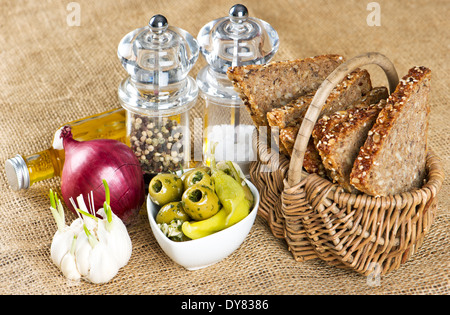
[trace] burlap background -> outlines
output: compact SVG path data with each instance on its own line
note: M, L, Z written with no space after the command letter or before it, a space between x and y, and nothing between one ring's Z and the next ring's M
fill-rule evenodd
M365 278L351 272L331 268L318 260L298 263L293 260L284 242L273 237L264 221L258 218L250 234L240 249L219 264L197 271L187 271L174 263L161 251L152 234L145 214L140 215L138 223L128 229L134 246L130 261L109 284L100 286L67 282L50 260L49 249L56 226L48 208L47 192L51 188L59 190L59 177L38 183L27 191L13 193L8 186L4 172L0 170L0 185L2 192L0 203L0 293L5 294L302 294L449 294L449 227L449 175L439 195L439 211L433 227L419 252L399 270L385 276L378 286L370 285ZM1 0L0 5L0 115L1 163L18 153L29 154L45 149L51 145L52 135L58 126L65 122L118 107L117 86L126 74L116 56L118 42L129 31L145 25L153 14L163 13L170 23L185 29L195 36L203 25L213 19L226 15L234 1L185 0L121 1L78 1L81 7L81 25L70 27L66 22L68 1L13 1ZM251 15L269 21L280 34L280 48L275 60L299 58L326 53L338 53L350 57L371 50L386 54L394 63L401 77L413 65L425 65L433 70L432 105L429 143L444 161L444 168L449 169L450 144L449 37L449 0L379 1L381 9L381 26L368 27L366 20L368 0L321 1L285 0L281 1L249 0L243 2L249 9ZM201 56L192 72L193 77L206 63ZM192 113L196 117L201 117L202 105L201 101ZM377 69L371 69L373 76L383 78Z

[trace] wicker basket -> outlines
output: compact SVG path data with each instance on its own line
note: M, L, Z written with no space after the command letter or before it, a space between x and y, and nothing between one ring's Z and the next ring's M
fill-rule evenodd
M269 148L263 137L255 136L260 158L250 166L250 177L261 193L260 216L266 219L275 237L285 239L294 258L298 261L320 258L330 265L350 269L364 275L376 273L382 275L396 269L413 255L421 245L435 218L437 207L437 195L445 178L440 159L430 151L427 156L427 181L421 189L385 197L374 197L364 194L352 194L345 192L342 187L314 174L308 174L302 170L303 159L308 142L323 105L334 87L349 73L357 68L370 64L376 64L383 69L388 79L390 92L394 91L398 83L398 76L391 62L384 56L378 53L368 53L349 60L340 66L322 83L313 99L300 128L295 144L291 160Z

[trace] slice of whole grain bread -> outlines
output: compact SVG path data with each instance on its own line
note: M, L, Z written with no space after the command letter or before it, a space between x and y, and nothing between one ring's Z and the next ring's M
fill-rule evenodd
M386 92L386 97L376 104L373 104L367 107L358 108L354 108L331 115L327 122L330 127L324 132L314 132L314 139L323 164L329 178L334 182L339 184L348 192L357 192L350 183L350 175L355 160L363 144L367 137L368 132L374 124L379 113L386 103L387 91ZM321 124L317 124L318 129L321 128ZM322 139L317 139L320 133Z
M325 115L318 119L313 129L312 134L316 146L319 140L321 140L325 133L326 133L340 122L340 119L346 119L346 115L340 115L343 113L345 114L345 111L337 111L331 115ZM347 109L363 109L369 107L370 105L378 103L381 99L387 99L389 95L387 87L375 87L365 96L353 104Z
M367 83L366 79L362 80L354 80L353 77L368 78L366 75L356 75L351 78L347 78L335 88L328 98L324 107L329 103L328 108L337 108L339 112L343 109L358 108L363 108L388 97L388 93L386 87L378 87L373 89L367 93L366 90ZM315 146L311 144L311 139L303 160L303 166L308 173L316 173L320 175L325 175L325 169L322 165L322 160ZM286 127L280 130L280 143L291 156L300 125ZM319 134L326 131L324 128L328 128L329 124L327 123L329 116L325 115L318 120L312 134L316 133L316 137L319 141L323 135ZM365 87L360 90L361 94L357 93L362 82ZM365 95L361 96L363 90Z
M331 93L322 109L320 116L325 115L329 115L337 111L344 110L348 108L352 104L364 97L372 88L370 77L369 73L365 70L357 69L351 73L336 86ZM315 93L302 96L295 100L280 108L277 108L267 113L268 124L272 127L276 126L282 129L291 126L295 126L300 124L314 96Z
M426 165L428 122L430 107L428 99L431 79L431 70L425 67L413 67L400 81L396 89L389 97L386 105L379 114L374 125L368 133L368 136L355 161L350 176L350 181L353 186L364 193L375 196L384 196L398 194L416 188L420 188L426 175Z
M233 83L235 89L238 93L249 111L254 122L257 127L264 126L268 126L267 118L266 114L274 108L280 107L301 96L315 91L333 70L344 61L344 57L337 55L323 55L309 58L285 61L276 61L268 63L264 65L251 65L234 67L230 67L227 72L228 77Z

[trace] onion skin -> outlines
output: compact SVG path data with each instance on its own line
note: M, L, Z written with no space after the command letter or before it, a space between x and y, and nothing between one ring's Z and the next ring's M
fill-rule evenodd
M93 191L94 207L95 211L102 207L105 200L105 190L102 180L106 179L110 192L110 205L112 210L126 225L130 224L137 215L145 199L145 187L142 169L138 160L130 148L117 140L101 139L82 142L73 139L70 127L66 125L62 130L61 135L65 152L65 160L61 178L61 192L65 203L72 212L76 213L69 198L76 199L81 193L88 206L89 194Z

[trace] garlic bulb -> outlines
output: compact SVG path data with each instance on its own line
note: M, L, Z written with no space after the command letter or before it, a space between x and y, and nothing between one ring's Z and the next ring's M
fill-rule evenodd
M131 257L132 247L131 241L124 223L111 210L106 201L104 207L98 210L97 214L103 218L93 216L93 208L89 212L82 195L77 197L78 208L73 200L70 200L78 211L79 217L69 226L65 225L64 212L61 201L51 190L50 195L52 213L57 223L58 228L53 238L50 251L53 263L60 268L64 276L71 280L78 280L82 278L96 284L109 282L121 268L126 265ZM93 201L89 200L89 204L94 205ZM104 183L106 189L108 184ZM105 189L108 195L109 190ZM109 196L105 199L109 201Z

